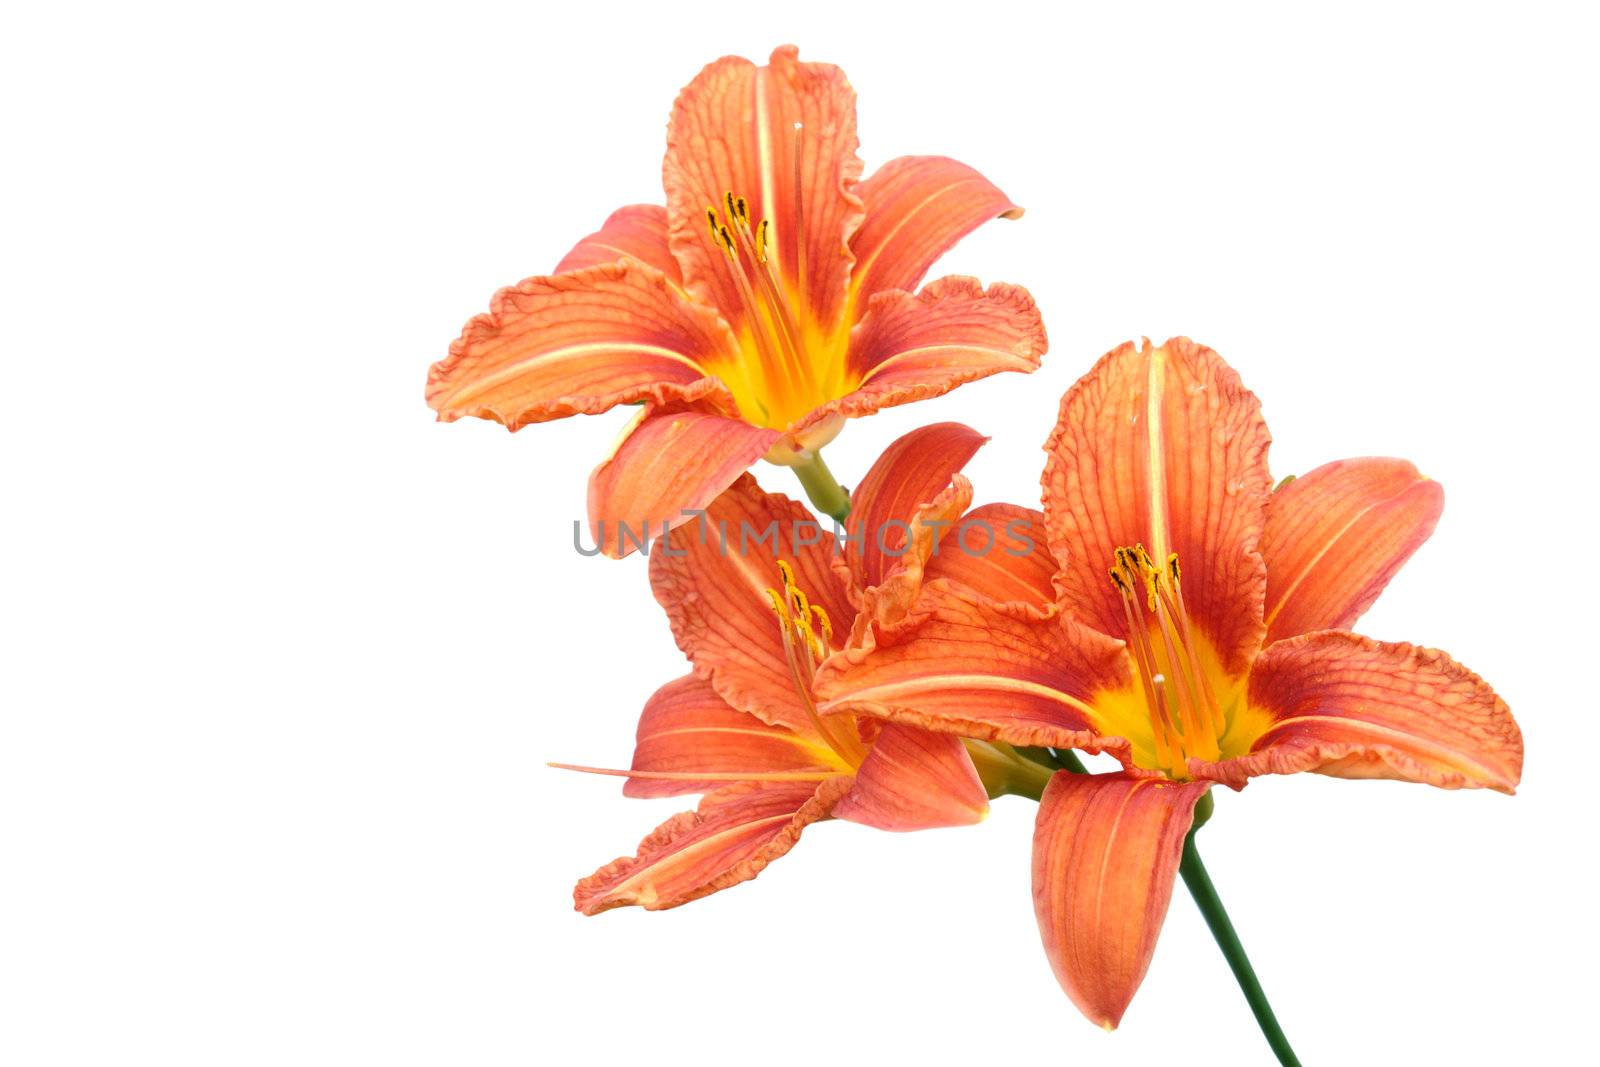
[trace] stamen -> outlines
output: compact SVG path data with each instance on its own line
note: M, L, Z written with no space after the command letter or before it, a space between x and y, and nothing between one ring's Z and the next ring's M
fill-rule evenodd
M713 238L722 248L730 267L730 273L745 309L751 328L752 334L764 364L782 370L787 363L774 350L774 341L766 328L760 309L760 305L738 253L736 242L727 226L715 222L714 210L708 209L708 214L713 220ZM781 341L777 347L781 352Z
M823 643L831 648L833 629L829 615L820 605L813 604L811 609L818 626L821 630Z
M784 588L765 590L771 607L778 616L786 664L790 671L791 681L813 727L828 746L843 760L852 766L859 766L867 753L854 730L853 719L840 715L842 734L820 716L811 691L811 682L821 661L828 655L832 631L831 622L823 609L812 604L796 584L793 567L788 561L779 559L776 563ZM825 632L820 638L810 625L813 617L819 621Z
M1182 642L1187 654L1189 671L1196 682L1197 692L1196 699L1210 735L1219 741L1226 732L1226 722L1206 672L1202 668L1199 653L1198 644L1188 630L1188 617L1179 580L1180 573L1177 554L1169 555L1168 566L1174 578L1168 598L1170 611L1183 629Z
M1174 702L1177 706L1185 741L1185 754L1201 756L1212 760L1216 758L1214 753L1208 754L1213 746L1208 745L1202 729L1201 714L1198 707L1199 697L1197 688L1187 676L1185 665L1178 652L1172 630L1171 622L1164 612L1156 612L1157 619L1167 656L1167 660L1181 684L1173 687Z
M750 229L747 200L728 191L723 198L729 224L721 223L714 208L707 207L707 216L713 230L713 240L722 247L746 312L762 364L781 377L781 387L795 393L806 390L805 368L792 315L763 249L757 249L757 239ZM751 260L756 285L760 286L764 304L752 286L750 274L739 253L741 248Z
M795 274L779 269L783 256L770 218L753 219L750 200L731 189L724 192L720 209L708 206L706 214L713 241L723 252L748 324L757 359L740 369L746 383L743 393L735 392L748 416L760 409L763 422L788 418L804 405L836 395L847 371L841 359L817 359L799 325L796 306L787 291L786 280L798 285L802 300L807 288L807 259L804 228L805 212L800 181L804 174L803 124L793 124L794 188L776 190L777 194L790 194L795 210Z
M1159 676L1155 668L1153 650L1149 646L1148 629L1142 614L1138 612L1140 600L1125 583L1123 574L1117 581L1124 594L1122 598L1129 639L1136 661L1136 672L1143 688L1151 725L1157 765L1165 768L1174 764L1174 728L1163 701L1158 695L1153 679ZM1123 550L1118 549L1119 560Z
M764 218L755 232L750 227L747 203L743 197L734 197L730 192L729 200L734 232L738 235L742 247L757 269L752 272L766 297L777 348L786 362L781 369L791 384L803 390L814 388L809 362L805 360L798 326L794 319L789 299L784 291L781 279L766 249L770 239L770 220Z
M1217 760L1226 722L1202 663L1199 643L1190 626L1181 590L1181 570L1176 552L1168 554L1160 567L1142 544L1117 548L1108 574L1123 604L1129 644L1146 700L1157 767L1178 779L1188 779L1187 763L1190 758Z

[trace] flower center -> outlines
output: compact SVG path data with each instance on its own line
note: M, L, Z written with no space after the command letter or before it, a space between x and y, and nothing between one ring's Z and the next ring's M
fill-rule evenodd
M783 581L782 590L768 588L766 592L771 606L778 617L787 665L795 692L815 731L839 759L852 770L859 767L868 752L860 739L854 715L831 716L826 722L819 714L812 691L812 682L819 664L830 654L833 631L830 617L820 605L812 604L795 583L793 569L787 561L779 560L777 564Z
M771 219L752 219L746 197L726 192L721 211L709 205L705 212L713 243L722 250L745 315L739 338L743 355L735 362L720 362L711 368L733 393L743 417L755 424L782 430L827 401L849 393L846 365L835 343L804 315L797 316L797 305L786 286L775 255ZM793 284L803 298L805 290L805 245L796 232L796 276Z
M1153 741L1154 768L1182 781L1190 777L1186 763L1191 757L1215 762L1220 756L1220 740L1226 732L1226 720L1203 664L1199 636L1191 626L1182 595L1180 566L1175 552L1159 566L1141 545L1118 548L1109 575L1120 595L1127 620L1128 644L1142 692Z

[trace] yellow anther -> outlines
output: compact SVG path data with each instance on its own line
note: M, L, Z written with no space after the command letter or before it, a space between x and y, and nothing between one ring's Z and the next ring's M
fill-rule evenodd
M762 219L756 232L755 249L756 259L759 264L765 264L767 260L767 249L769 237L769 220Z
M776 564L782 578L783 584L786 591L795 586L794 572L790 564L786 560L778 559Z
M810 610L820 630L824 644L830 644L833 636L833 629L829 615L820 605L813 604Z
M810 617L810 610L811 606L807 597L799 588L791 586L788 590L796 619L802 625L806 625Z
M786 626L790 621L786 601L783 595L776 589L769 588L764 591L769 599L771 607Z
M1174 552L1168 555L1167 564L1167 568L1172 580L1175 585L1181 580L1181 575L1177 553Z
M1147 609L1153 613L1157 610L1157 604L1159 597L1160 572L1152 568L1144 571L1144 580L1146 591Z
M731 257L735 255L735 242L730 232L726 226L719 226L717 234L724 246L727 254Z
M1153 560L1141 543L1131 547L1125 546L1115 548L1114 557L1115 562L1108 572L1113 583L1121 594L1131 595L1136 582L1143 584L1148 611L1156 612L1163 572L1155 567ZM1169 560L1169 568L1176 580L1175 554Z
M746 200L742 195L736 199L736 214L739 219L743 221L748 221L748 206Z

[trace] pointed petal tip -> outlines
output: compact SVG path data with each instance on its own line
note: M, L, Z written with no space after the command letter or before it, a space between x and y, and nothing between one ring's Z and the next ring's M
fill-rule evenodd
M1079 776L1063 771L1053 776L1042 797L1034 837L1033 874L1034 905L1045 950L1062 990L1088 1019L1107 1031L1116 1028L1149 968L1176 879L1184 837L1190 828L1194 806L1208 783L1178 783L1123 774Z
M873 294L887 290L914 290L930 267L966 235L995 218L1016 219L1024 210L973 167L945 156L904 156L890 160L858 186L866 217L851 243L857 258L852 278L854 301L859 310Z
M1267 565L1268 586L1264 609L1268 643L1323 629L1349 630L1432 533L1443 511L1444 495L1440 484L1423 476L1408 460L1380 457L1363 457L1332 461L1298 476L1274 492L1269 500L1260 548Z

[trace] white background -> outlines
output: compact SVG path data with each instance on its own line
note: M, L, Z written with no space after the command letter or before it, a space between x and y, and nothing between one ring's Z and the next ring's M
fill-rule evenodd
M669 913L574 914L570 883L633 845L681 802L624 801L615 782L547 770L545 759L625 765L641 701L684 666L646 586L643 562L578 558L570 547L587 477L626 413L506 432L485 422L435 425L421 398L425 370L497 287L545 270L618 204L660 200L659 163L671 98L707 60L793 41L852 77L867 169L903 152L945 153L977 166L1030 210L1021 222L990 224L936 268L1028 285L1043 307L1053 345L1040 374L997 378L851 425L828 459L848 483L900 432L957 418L996 436L970 467L980 498L1032 502L1057 397L1099 355L1126 338L1186 333L1224 353L1266 403L1277 476L1345 455L1402 454L1447 487L1444 523L1360 628L1444 648L1494 682L1526 730L1528 772L1518 797L1294 776L1220 796L1202 848L1287 1030L1308 1063L1541 1062L1587 1047L1594 998L1594 775L1600 767L1595 668L1596 26L1576 7L1235 9L826 4L499 5L55 5L9 10L0 37L4 137L3 708L0 771L0 1056L7 1064L924 1062L1265 1063L1265 1048L1191 902L1179 889L1148 979L1115 1035L1083 1022L1050 978L1028 899L1032 804L1009 797L979 828L899 836L828 822L755 882ZM764 467L763 485L794 493L788 472Z

